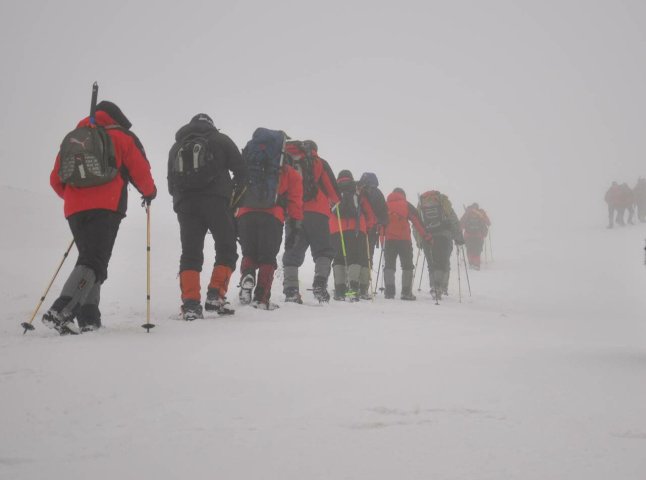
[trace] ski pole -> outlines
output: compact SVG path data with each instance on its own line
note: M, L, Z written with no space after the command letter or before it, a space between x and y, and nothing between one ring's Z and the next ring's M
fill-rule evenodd
M147 205L146 208L147 230L146 246L147 256L147 275L146 298L146 302L147 306L146 313L146 323L142 325L142 328L145 328L147 333L149 333L150 329L156 326L150 322L150 262L151 243L150 240L150 205Z
M425 269L426 257L426 255L424 255L423 260L419 282L418 287L418 292L422 291L421 290L421 286Z
M369 243L368 234L366 231L366 250L368 261L369 281L369 287L371 290L372 284L372 263L370 257L370 248ZM371 300L375 301L374 300L374 295L373 295Z
M492 238L491 231L489 228L488 232L489 246L490 257L492 262L494 261L493 253L492 248Z
M378 271L373 290L373 295L376 295L378 286L379 284L379 278L381 270L381 266L384 253L383 254L384 249L382 245L378 266Z
M341 241L342 251L344 259L345 270L346 282L346 288L349 289L348 272L348 268L347 257L343 232L341 219L340 214L340 204L336 204L336 211L339 230L340 237Z
M466 278L469 292L469 296L471 296L471 290L469 277L468 270L466 262L466 256L463 245L461 245L457 248L461 250Z
M413 279L415 279L418 265L418 261L420 256L420 248L418 245L418 251L414 265L413 275Z
M34 330L35 328L32 323L38 312L59 272L69 253L71 249L74 244L74 239L72 239L59 264L54 274L39 301L29 321L28 322L24 322L20 325L24 328L23 336L28 330Z
M461 274L460 269L461 271L460 264L460 248L456 249L456 255L457 273L458 277L459 297L459 303L462 303L461 286Z

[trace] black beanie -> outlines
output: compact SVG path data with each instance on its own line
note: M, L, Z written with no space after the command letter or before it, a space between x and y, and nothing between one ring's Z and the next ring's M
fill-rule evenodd
M343 170L339 172L337 179L338 180L342 178L347 178L353 181L354 179L352 173L348 170Z
M212 118L208 115L204 113L201 113L196 115L191 119L191 123L201 121L206 122L212 126L215 127Z
M399 193L403 195L406 197L405 191L401 188L398 187L393 190L393 193Z
M97 104L96 109L98 111L102 111L109 115L112 119L116 121L119 125L128 130L132 127L131 123L118 106L112 102L104 100Z

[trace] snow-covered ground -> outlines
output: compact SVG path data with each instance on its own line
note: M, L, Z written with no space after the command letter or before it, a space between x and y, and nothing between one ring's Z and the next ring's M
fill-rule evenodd
M0 241L0 300L5 311L0 323L0 473L1 479L259 479L606 479L639 480L646 478L646 326L643 296L646 286L642 246L646 228L642 225L609 231L603 228L603 211L598 226L572 225L570 229L504 228L500 223L493 229L495 260L479 272L470 271L473 296L468 298L463 277L463 303L458 303L455 271L449 299L435 307L425 287L416 303L384 300L320 307L283 305L278 281L273 292L282 307L273 313L239 308L234 317L204 319L189 324L176 320L179 303L177 272L179 245L177 228L167 196L153 204L153 320L158 326L148 334L139 326L145 321L145 217L133 198L119 234L102 303L104 330L75 337L59 337L36 321L36 330L23 336L20 323L28 319L70 239L56 196L1 186L3 232ZM74 254L62 271L43 307L54 299L73 264Z

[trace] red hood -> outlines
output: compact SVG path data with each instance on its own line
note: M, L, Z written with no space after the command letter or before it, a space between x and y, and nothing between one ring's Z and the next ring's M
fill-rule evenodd
M406 202L406 196L400 192L395 192L393 191L388 195L387 200L388 203L395 202L402 202L400 201Z
M97 111L95 116L96 124L103 126L118 125L118 123L109 115L103 111ZM80 121L76 127L84 127L90 125L90 121L89 116Z

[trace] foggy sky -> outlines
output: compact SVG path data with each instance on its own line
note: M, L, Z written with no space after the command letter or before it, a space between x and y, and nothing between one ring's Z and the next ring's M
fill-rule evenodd
M242 148L257 126L286 130L293 138L314 139L336 172L349 167L358 177L364 170L378 173L385 193L402 186L414 202L415 194L435 187L447 193L457 207L478 200L498 224L544 226L567 219L585 224L606 222L603 194L612 179L633 185L638 175L646 175L643 164L645 111L646 6L640 1L512 1L334 2L178 2L168 7L155 2L3 2L0 6L0 55L4 71L0 78L0 155L4 165L1 185L20 184L33 191L47 191L49 174L62 137L89 111L91 83L99 81L99 99L110 99L122 107L147 150L160 191L160 206L171 209L165 186L167 154L177 129L196 113L205 112Z

